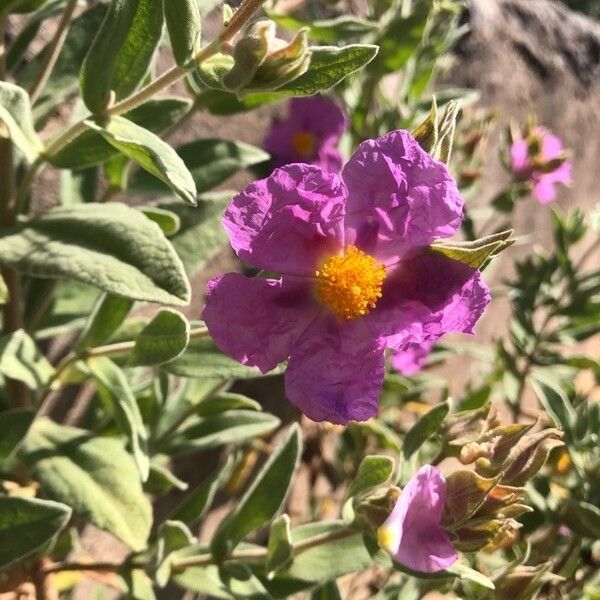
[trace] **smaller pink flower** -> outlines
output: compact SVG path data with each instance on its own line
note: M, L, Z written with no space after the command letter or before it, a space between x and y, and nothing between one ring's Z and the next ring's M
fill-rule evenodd
M538 126L529 130L525 138L516 140L510 148L512 169L515 174L522 180L532 182L534 197L542 204L546 204L555 200L557 193L556 184L570 185L572 178L572 162L566 158L566 154L561 140L544 127Z
M343 161L337 145L347 126L347 118L344 112L337 104L321 96L294 98L289 102L289 111L287 117L273 123L264 141L264 147L271 154L274 168L294 163L301 163L317 165L327 171L336 173L340 171Z
M431 573L441 571L452 565L457 559L457 553L447 533L441 526L446 495L446 482L440 471L434 466L426 465L415 473L403 490L390 516L378 530L377 535L379 545L390 554L396 562L412 570L425 573Z
M412 375L420 371L423 367L431 351L434 343L431 339L420 343L410 343L399 349L394 351L391 356L391 361L392 367L403 375L408 376Z

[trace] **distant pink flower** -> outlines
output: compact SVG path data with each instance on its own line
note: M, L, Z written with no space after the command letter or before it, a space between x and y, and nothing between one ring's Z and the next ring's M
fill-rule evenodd
M312 419L344 424L351 420L364 421L376 415L385 371L384 350L433 341L450 331L471 333L491 296L477 270L427 249L436 238L453 236L462 219L463 201L445 165L425 152L407 131L394 131L380 138L362 143L338 176L314 165L294 164L276 170L267 178L250 184L232 200L222 220L238 257L270 276L249 278L236 272L226 274L209 281L203 318L218 348L244 364L258 367L264 374L289 357L284 386L289 400Z
M411 343L393 352L391 356L391 363L393 368L406 376L412 375L420 371L423 367L434 345L434 341L430 340L422 343Z
M316 96L292 99L289 104L289 113L285 119L274 122L265 139L264 148L271 154L274 166L279 167L292 163L305 163L317 165L328 171L339 172L342 165L342 158L337 145L347 125L347 119L342 109L335 103L323 97Z
M452 565L457 559L457 553L447 533L441 526L446 495L446 482L440 471L435 466L427 465L417 471L402 491L390 516L378 530L377 534L379 545L385 550L390 553L394 560L412 570L427 573L441 571Z
M520 179L532 182L534 196L542 204L546 204L555 200L557 194L556 189L557 184L569 185L571 183L572 163L566 159L565 150L560 139L544 127L538 126L530 130L526 138L516 140L512 145L510 150L513 171Z

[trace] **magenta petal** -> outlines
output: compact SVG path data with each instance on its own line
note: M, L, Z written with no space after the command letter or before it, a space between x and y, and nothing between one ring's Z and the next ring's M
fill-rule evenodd
M427 465L418 470L403 490L392 512L379 531L380 538L386 542L386 548L399 563L415 571L430 573L442 570L453 564L457 558L457 554L448 535L441 526L446 494L446 482L440 471L435 466Z
M489 290L482 280L480 272L464 264L437 253L423 252L400 264L397 270L389 276L384 286L383 295L376 308L365 319L373 331L374 336L386 337L388 346L397 349L411 343L433 342L445 334L452 332L473 333L473 328L490 300Z
M240 258L256 268L279 273L313 275L319 260L325 253L332 253L343 246L343 224L346 189L339 177L318 167L301 164L293 164L274 171L268 178L251 183L239 194L234 197L226 211L223 220L224 225L229 234L231 244Z
M343 169L342 176L348 189L346 228L347 243L353 243L383 261L403 255L411 248L429 245L435 239L449 237L455 233L462 219L463 205L456 183L443 163L435 160L425 152L407 131L394 131L378 139L366 141L361 144Z
M420 343L409 343L396 350L392 353L391 362L393 368L406 376L413 375L421 370L431 352L434 342L430 340Z
M246 277L237 273L228 273L210 281L207 287L207 298L202 316L217 347L230 356L243 364L258 367L264 374L288 358L293 344L317 313L319 309L305 285L289 281Z
M519 139L512 144L510 149L512 170L516 173L521 174L527 171L530 166L530 162L528 152L528 145L525 139Z
M295 99L289 102L289 114L283 119L274 123L271 127L264 141L265 148L272 156L273 165L277 167L298 162L305 162L317 165L328 171L339 172L342 162L342 158L336 146L347 125L346 115L338 105L328 99L318 96ZM315 144L314 150L311 156L301 155L294 149L293 138L298 133L312 134Z
M381 346L364 327L341 323L329 315L324 315L310 326L294 346L285 376L285 385L287 398L310 418L316 421L326 421L346 425L350 420L363 421L377 415L379 398L384 376L384 352Z

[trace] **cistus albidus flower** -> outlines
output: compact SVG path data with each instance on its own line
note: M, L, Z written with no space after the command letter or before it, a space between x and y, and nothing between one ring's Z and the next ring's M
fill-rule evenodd
M391 358L392 367L403 375L408 376L412 375L420 371L423 367L433 347L434 342L428 339L425 343L411 343L402 348L393 352Z
M317 165L328 171L339 172L342 166L342 156L336 147L347 125L346 115L338 105L324 97L314 96L315 97L297 98L290 100L288 114L284 119L274 122L265 139L264 148L271 154L274 166L279 167L292 163L305 163Z
M417 471L402 491L391 514L377 532L378 543L385 550L390 553L395 561L415 571L430 573L443 570L452 565L457 559L457 554L448 534L441 525L446 498L446 482L440 471L435 466L427 465Z
M546 204L555 200L557 193L556 184L570 185L571 181L572 163L568 159L560 139L544 127L536 126L530 129L524 138L516 139L512 144L510 150L512 170L520 180L530 182L533 187L533 196L542 204Z
M384 376L384 349L397 349L412 343L433 342L450 331L470 333L491 297L477 270L427 249L436 238L452 236L462 220L463 202L445 165L425 153L408 132L395 130L379 139L362 142L339 176L315 165L293 164L276 170L267 178L250 184L232 200L222 220L238 257L270 275L250 278L238 273L226 274L209 281L203 318L218 348L244 364L258 367L264 374L289 357L285 380L286 393L291 402L313 420L345 424L351 420L364 421L376 415Z

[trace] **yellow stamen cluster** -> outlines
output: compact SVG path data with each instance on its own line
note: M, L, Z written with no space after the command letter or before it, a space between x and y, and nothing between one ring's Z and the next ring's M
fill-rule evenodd
M392 551L396 541L396 532L390 528L384 525L377 530L377 537L378 545L383 549L387 551Z
M367 314L374 308L382 294L382 286L386 276L385 267L372 257L354 246L347 246L343 255L336 255L329 257L315 273L317 280L317 294L326 306L339 317L348 320L358 318Z
M312 157L315 151L316 145L316 138L311 132L300 131L293 135L291 142L292 147L295 152L302 157L307 159Z

